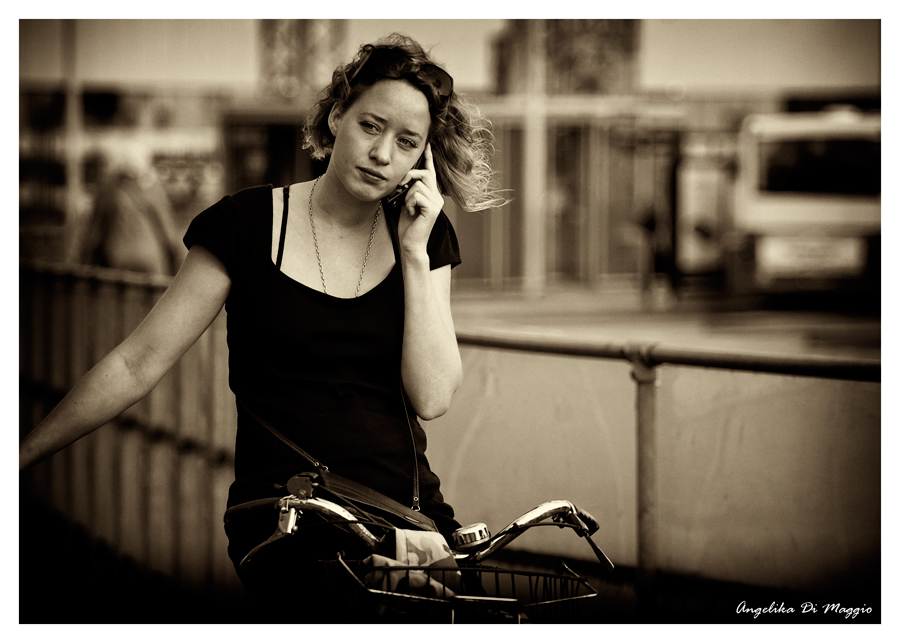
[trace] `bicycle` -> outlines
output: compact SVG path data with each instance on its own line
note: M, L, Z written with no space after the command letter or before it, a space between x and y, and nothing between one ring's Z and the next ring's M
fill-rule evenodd
M547 501L528 511L492 536L484 522L457 529L450 544L433 531L404 529L383 512L375 511L318 484L316 474L303 474L292 479L286 496L256 501L228 510L233 513L268 504L277 508L277 526L272 536L249 552L239 566L250 565L257 554L276 541L293 537L314 526L328 525L351 535L365 556L347 556L345 551L336 550L333 557L319 559L321 586L315 589L358 621L469 622L565 622L575 603L596 597L597 592L586 579L561 561L561 574L490 567L484 562L530 529L543 525L572 530L587 541L604 570L612 570L615 566L590 537L600 528L595 518L568 500ZM412 558L420 557L434 536L440 540L445 558L438 560L398 560L395 556L407 539L414 540Z

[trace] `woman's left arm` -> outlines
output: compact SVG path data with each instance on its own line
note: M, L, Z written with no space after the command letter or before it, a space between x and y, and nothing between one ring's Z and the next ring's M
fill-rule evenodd
M434 223L441 211L444 201L438 189L430 145L424 150L425 166L423 170L411 170L407 177L419 179L410 189L407 194L399 228L405 299L405 318L402 350L401 373L405 389L418 416L425 420L435 419L447 411L454 393L460 385L462 374L461 361L450 306L450 264L431 270L427 244Z
M404 260L405 318L401 367L401 372L405 389L418 416L425 420L431 420L444 414L448 409L453 395L461 383L462 369L450 307L450 265L430 271L427 254L423 260L410 258Z

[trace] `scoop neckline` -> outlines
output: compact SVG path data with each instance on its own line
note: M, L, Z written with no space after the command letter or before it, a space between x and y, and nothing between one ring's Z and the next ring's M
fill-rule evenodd
M302 282L290 276L277 267L272 257L272 245L274 241L274 196L275 190L283 189L270 184L272 188L270 192L270 202L269 214L270 220L268 228L268 241L267 264L276 272L288 281L309 291L332 300L349 302L363 299L371 293L379 289L393 276L399 265L399 260L392 230L385 213L385 222L388 227L388 231L394 253L395 261L387 275L373 287L357 296L349 297L342 297L329 294ZM382 211L387 212L382 202Z
M397 261L392 267L388 274L383 279L370 289L364 292L361 292L359 296L346 297L342 297L334 295L321 291L293 278L277 268L269 255L267 262L274 271L290 282L302 288L332 300L349 302L361 300L370 294L381 288L393 275L397 269Z

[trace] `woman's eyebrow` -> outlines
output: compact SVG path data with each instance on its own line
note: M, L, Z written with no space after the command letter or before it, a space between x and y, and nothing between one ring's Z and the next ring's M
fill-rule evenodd
M361 112L359 116L365 117L378 122L380 124L384 125L388 120L372 112ZM412 129L406 128L402 128L400 133L407 135L414 136L423 139L425 138L422 133Z
M360 115L377 121L380 123L385 123L386 119L383 118L374 113L370 112L361 112Z
M424 137L420 132L413 130L405 128L400 131L401 134L403 134L419 138L424 138Z

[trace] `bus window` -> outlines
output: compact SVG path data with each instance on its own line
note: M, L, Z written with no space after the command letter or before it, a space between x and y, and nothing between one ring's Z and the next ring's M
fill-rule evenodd
M881 146L879 141L850 139L808 139L804 140L779 140L759 143L759 190L767 192L790 192L845 195L876 196L880 195Z

